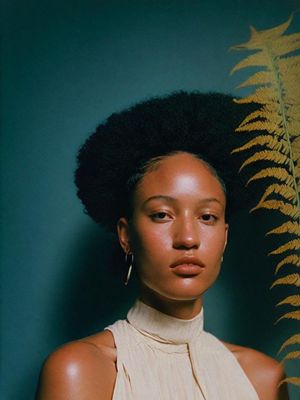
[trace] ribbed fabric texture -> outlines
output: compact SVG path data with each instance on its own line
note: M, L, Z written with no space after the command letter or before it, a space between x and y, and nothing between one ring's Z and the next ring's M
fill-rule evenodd
M213 335L203 330L203 309L195 318L188 320L177 319L162 313L137 300L135 304L129 311L127 315L127 320L120 320L107 327L113 334L117 350L117 376L112 400L259 400L256 392L233 354Z

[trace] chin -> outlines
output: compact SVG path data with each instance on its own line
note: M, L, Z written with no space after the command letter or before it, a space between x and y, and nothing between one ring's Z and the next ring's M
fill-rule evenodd
M193 301L201 298L204 293L205 292L193 291L195 292L188 291L184 291L186 292L174 293L170 293L168 296L169 299L176 301Z
M195 300L200 299L205 292L212 286L216 279L203 279L203 276L201 279L197 279L197 277L183 277L174 279L168 282L162 280L163 284L159 285L157 281L155 282L145 281L141 282L141 288L143 293L148 297L159 300L164 301L191 301Z
M172 290L164 290L161 288L156 290L153 288L153 292L157 293L159 296L169 300L178 301L191 301L196 300L201 298L204 293L208 288L199 288L198 284L196 288L195 286L197 285L187 285L184 287L173 287Z

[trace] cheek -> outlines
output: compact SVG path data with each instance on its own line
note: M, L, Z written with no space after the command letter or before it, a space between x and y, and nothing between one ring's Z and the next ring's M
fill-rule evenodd
M212 230L213 231L209 231L205 233L207 234L203 234L201 244L203 250L204 248L208 251L211 251L211 254L217 256L221 253L223 253L224 248L226 240L226 233L224 229L220 228L217 232Z
M157 254L157 253L162 251L163 249L167 250L172 244L172 240L171 239L166 225L155 225L155 230L152 225L152 224L148 222L143 220L141 224L137 225L133 233L133 243L134 249L137 255L140 254L145 257Z
M164 281L168 278L168 272L166 266L170 264L168 249L172 248L172 242L166 229L162 224L159 228L157 225L155 230L147 228L147 224L143 224L143 229L141 228L135 231L133 243L133 250L135 255L136 267L140 280L147 284L147 286L151 286L153 282L157 282L157 278Z
M216 260L220 259L222 254L223 254L224 245L224 241L222 240L218 240L214 239L213 241L205 242L202 243L201 251L204 254L212 260Z

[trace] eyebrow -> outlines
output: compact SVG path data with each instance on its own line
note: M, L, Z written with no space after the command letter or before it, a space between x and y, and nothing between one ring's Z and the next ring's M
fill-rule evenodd
M177 199L170 196L164 195L156 195L150 197L144 201L143 206L147 205L150 201L155 200L163 200L169 203L173 203L177 202ZM221 205L223 205L219 199L213 197L211 198L207 198L199 199L199 203L217 202L218 203Z

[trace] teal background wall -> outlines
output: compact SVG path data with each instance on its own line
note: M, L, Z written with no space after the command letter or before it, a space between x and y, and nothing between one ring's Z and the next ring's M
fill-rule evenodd
M242 94L234 88L244 78L242 73L229 77L228 72L243 55L227 51L230 46L248 40L250 23L260 30L285 22L292 11L300 7L299 0L280 0L151 1L50 0L38 1L2 0L1 113L1 284L2 288L1 321L1 400L33 399L40 367L47 354L63 343L92 333L124 315L136 295L135 283L124 289L121 276L108 267L112 240L83 214L81 205L75 195L73 180L76 152L89 133L93 132L97 124L111 113L144 98L181 89L224 92ZM266 230L275 225L274 217L260 213L251 216L242 211L232 224L229 244L220 279L206 296L206 327L225 340L256 348L274 356L282 342L296 326L291 323L272 324L281 313L273 305L283 297L284 289L268 290L273 278L273 260L265 256L275 245L274 239L264 239ZM290 31L300 30L300 20L298 12ZM292 390L292 400L299 398L299 391ZM292 374L296 367L290 366L287 371Z

